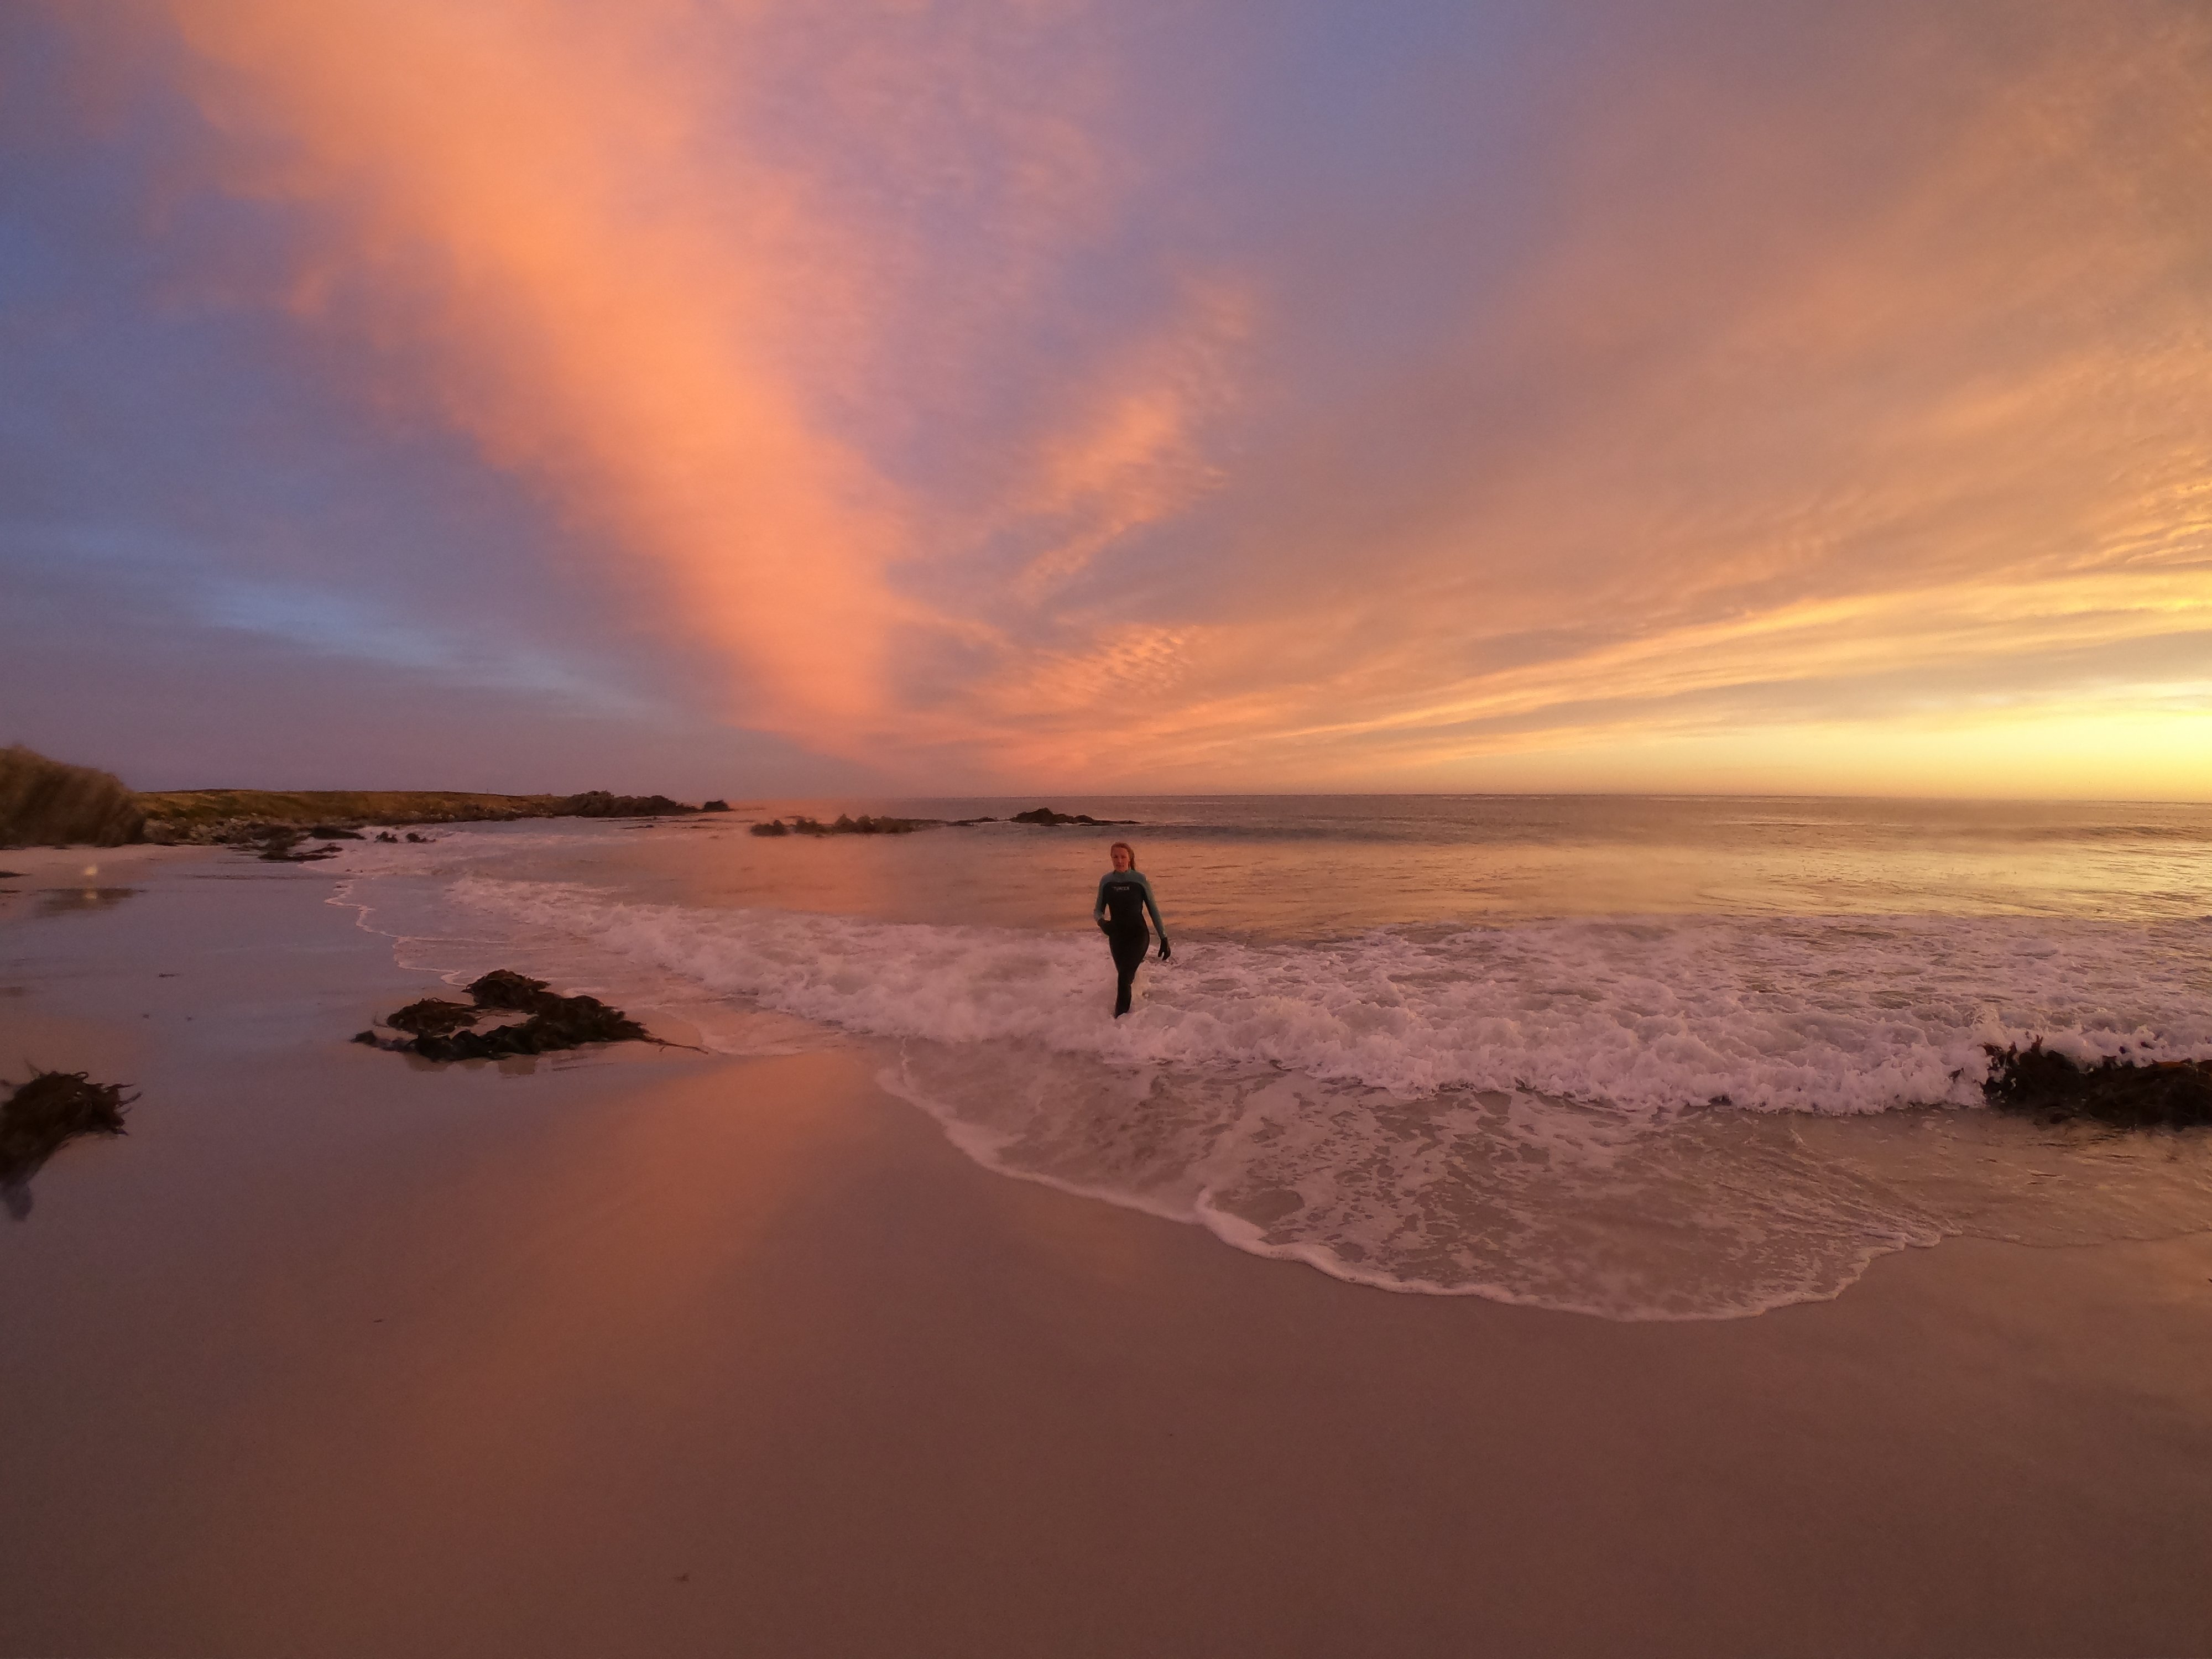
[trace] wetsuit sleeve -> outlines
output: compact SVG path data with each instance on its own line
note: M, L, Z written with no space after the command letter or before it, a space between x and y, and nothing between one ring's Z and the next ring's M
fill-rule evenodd
M1168 935L1148 879L1140 875L1145 907L1150 914L1154 927L1164 943L1167 940Z
M1093 912L1094 922L1100 922L1103 921L1107 906L1107 896L1106 892L1108 878L1102 877L1099 883Z

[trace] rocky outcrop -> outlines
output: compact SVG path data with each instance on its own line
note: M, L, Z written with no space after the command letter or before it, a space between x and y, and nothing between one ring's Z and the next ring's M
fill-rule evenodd
M214 789L144 793L137 799L148 816L147 839L166 842L207 845L248 845L283 830L333 838L333 833L381 825L514 820L552 816L572 797L515 796L453 792L349 791L275 791Z
M2047 1122L2085 1118L2120 1127L2212 1126L2212 1065L2189 1060L2129 1062L2111 1057L2091 1067L2043 1048L2039 1038L2025 1048L1986 1047L1991 1070L1983 1086L1985 1101L1998 1110L2029 1115Z
M660 794L647 796L617 796L604 791L592 791L563 799L556 810L544 816L561 817L653 817L694 813L702 809L679 803Z
M905 834L921 829L941 827L973 827L1001 821L988 816L957 820L861 816L854 817L842 815L833 823L826 824L809 817L797 816L787 823L781 817L752 824L750 832L760 836ZM1042 806L1015 815L1006 822L1050 827L1073 825L1097 827L1132 827L1136 821L1101 819L1081 814L1066 814Z
M310 837L343 834L349 839L363 839L359 836L319 828L312 832L280 825L258 825L238 844L245 850L255 852L263 860L300 863L322 860L337 855L341 849L331 841L311 848L301 846Z
M328 840L350 838L362 829L395 824L507 821L563 817L607 817L688 815L701 811L662 795L621 796L600 790L566 796L518 796L444 792L200 790L144 794L136 799L146 815L146 839L168 843L247 845L265 842L276 832L286 830Z
M1044 826L1083 825L1097 827L1133 827L1137 821L1101 819L1081 814L1064 814L1048 807L1042 806L1013 815L1009 822ZM971 822L987 822L990 820L976 820Z
M50 759L19 744L0 750L0 846L61 845L116 846L143 840L147 817L136 796L112 775Z
M941 820L862 816L856 818L842 814L828 825L809 817L798 816L787 825L780 818L752 824L750 833L762 836L854 835L905 835L924 828L939 827Z

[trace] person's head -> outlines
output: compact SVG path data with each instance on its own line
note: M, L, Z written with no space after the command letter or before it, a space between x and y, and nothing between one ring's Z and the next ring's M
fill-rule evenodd
M1117 841L1111 844L1109 850L1114 869L1117 872L1126 872L1135 868L1133 848L1127 842Z

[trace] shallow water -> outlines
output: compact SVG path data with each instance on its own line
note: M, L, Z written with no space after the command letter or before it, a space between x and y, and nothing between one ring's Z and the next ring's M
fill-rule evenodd
M690 1023L731 1053L837 1043L866 1048L891 1090L932 1113L963 1151L993 1168L1208 1226L1230 1243L1391 1289L1477 1295L1626 1318L1724 1317L1838 1292L1878 1254L1961 1233L2052 1244L2177 1235L2212 1219L2212 1150L2201 1135L2106 1136L2004 1121L1978 1108L1985 1046L2039 1038L2074 1054L2212 1058L2212 808L1611 798L1236 798L1052 802L1139 827L1110 830L991 824L894 837L755 838L751 817L845 810L1002 818L1035 801L761 803L721 819L456 827L428 847L348 846L342 896L412 964L462 977L502 964ZM1134 840L1177 945L1173 962L1146 968L1134 1013L1111 1020L1112 971L1088 913L1108 841Z

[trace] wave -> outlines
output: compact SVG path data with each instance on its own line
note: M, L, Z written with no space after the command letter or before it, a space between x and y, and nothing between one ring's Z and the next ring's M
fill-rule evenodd
M828 1041L859 1048L890 1091L931 1114L963 1152L992 1170L1206 1228L1231 1245L1394 1291L1468 1295L1628 1321L1727 1318L1840 1293L1879 1255L1960 1233L2046 1244L2173 1236L2212 1213L2212 1146L2061 1136L1977 1109L1985 1044L2037 1037L2076 1056L2212 1057L2212 940L2202 927L1977 918L1650 919L1391 928L1305 944L1194 937L1145 971L1137 1011L1115 1022L1105 947L1088 933L897 923L841 915L641 902L600 886L494 877L465 863L438 874L367 876L345 890L411 964L465 975L511 959L634 1008L678 1008L727 1051L763 1053Z
M452 890L462 905L600 944L728 995L857 1033L963 1043L1019 1042L1127 1066L1270 1066L1321 1080L1418 1096L1451 1088L1534 1092L1660 1116L1702 1104L1835 1114L1978 1101L1987 1046L2040 1040L2075 1057L2212 1058L2212 956L2201 928L2124 927L2021 919L1565 921L1496 927L1402 927L1307 943L1195 940L1144 973L1145 1003L1128 1020L1113 1021L1104 947L1091 935L886 922L836 915L636 903L584 887L464 876Z

